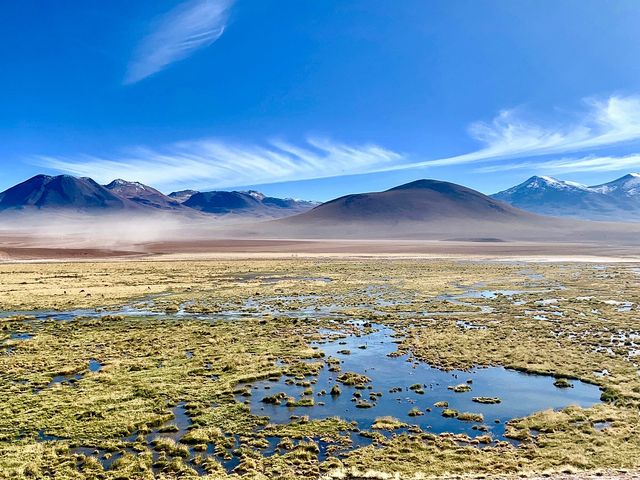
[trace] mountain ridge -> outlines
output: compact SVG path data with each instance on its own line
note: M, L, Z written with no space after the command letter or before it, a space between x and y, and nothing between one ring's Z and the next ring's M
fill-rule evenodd
M115 179L104 187L120 196L140 205L153 208L165 210L179 210L184 208L181 203L175 200L155 189L139 182L133 182L120 179Z
M508 203L513 206L538 214L589 220L609 221L613 220L630 221L640 221L640 173L631 173L612 181L598 185L590 186L546 176L532 176L520 184L492 195L492 198Z
M118 210L135 209L137 204L113 193L87 176L78 178L68 175L62 175L52 176L39 174L24 181L0 193L0 210L14 209L73 208L79 210L113 209Z
M243 192L229 191L198 192L194 190L184 190L167 195L154 188L139 182L116 179L102 186L89 177L76 177L69 175L52 175L38 174L0 193L0 211L19 210L52 210L88 212L96 213L101 212L126 210L166 212L190 215L199 215L206 214L239 218L259 219L263 217L267 219L278 218L303 212L317 205L316 203L285 198L270 197L254 190Z

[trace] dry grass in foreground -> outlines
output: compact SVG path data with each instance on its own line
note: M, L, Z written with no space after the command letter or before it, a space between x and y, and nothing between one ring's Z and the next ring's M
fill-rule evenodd
M617 471L640 468L640 379L638 372L639 269L632 264L598 266L574 264L551 265L387 260L289 260L190 262L151 262L0 265L0 309L7 313L0 321L0 478L113 479L180 478L418 478L463 476L478 477L560 474L573 479L598 471L617 479ZM444 369L494 365L589 382L602 388L604 402L590 408L569 407L561 411L544 411L511 422L506 429L517 445L499 441L480 447L466 435L438 435L418 429L391 431L390 435L364 431L374 442L363 448L351 448L352 424L339 418L320 420L295 419L288 425L270 425L239 400L239 385L281 376L309 384L328 361L310 342L324 338L326 330L358 331L352 319L391 326L398 334L398 351ZM265 455L265 447L274 436L279 442L273 454ZM319 455L324 442L336 446ZM72 313L55 321L56 311ZM47 318L35 318L45 311L54 311Z

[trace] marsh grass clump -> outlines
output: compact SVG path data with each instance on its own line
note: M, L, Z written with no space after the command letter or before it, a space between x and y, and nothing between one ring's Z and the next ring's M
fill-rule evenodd
M203 444L219 442L224 436L222 430L215 426L209 426L207 427L199 427L190 429L180 440L180 442L188 444Z
M297 400L293 398L289 397L286 403L287 407L313 407L315 403L315 401L313 397L303 397Z
M608 387L603 389L602 393L600 398L602 402L613 403L615 403L623 399L619 392L612 388Z
M261 402L268 404L280 405L286 398L287 400L287 396L284 392L280 392L273 395L262 397Z
M152 444L156 450L160 452L164 452L170 456L177 456L186 458L189 457L189 452L188 448L184 445L179 445L173 438L160 437L153 440Z
M288 437L283 437L280 441L277 446L278 449L283 450L292 450L295 446L295 445L292 439Z
M462 393L471 391L472 387L468 384L464 383L465 384L461 384L447 387L448 389L453 391L457 393Z
M372 380L365 375L360 374L353 372L345 372L338 376L336 380L341 383L348 386L354 386L357 388L366 388L366 385Z
M566 378L564 378L560 377L562 378L558 378L553 382L554 386L558 388L573 388L573 384Z
M484 421L484 417L483 415L479 413L465 412L460 412L454 417L458 419L458 420L472 422L476 422L480 423Z
M414 384L410 386L409 389L410 390L414 391L417 394L424 394L424 385L420 384Z
M371 427L371 428L375 430L390 430L390 431L398 429L408 427L405 423L394 417L391 416L377 417Z
M167 425L161 426L158 428L158 432L163 433L179 432L179 428L177 425L173 424L169 424Z
M501 399L498 397L473 397L471 401L482 404L497 404L501 403Z
M476 437L475 436L475 441L482 444L489 444L493 442L493 437L490 435L480 435Z

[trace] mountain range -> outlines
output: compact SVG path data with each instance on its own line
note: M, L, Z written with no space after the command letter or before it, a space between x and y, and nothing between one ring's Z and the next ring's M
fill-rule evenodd
M115 180L106 185L101 185L89 178L38 175L0 193L0 207L3 230L42 238L45 246L54 241L66 245L88 244L125 245L130 249L149 242L164 242L162 248L207 248L209 241L222 241L224 245L234 245L237 240L258 242L335 239L377 241L450 241L502 243L507 242L544 242L637 245L640 241L640 223L615 223L615 216L599 222L539 215L463 186L448 182L425 179L412 182L382 191L347 195L321 204L266 196L255 191L174 192L168 195L138 182ZM637 197L637 175L631 175L617 181L590 187L539 177L511 191L511 199L521 192L521 198L532 197L535 192L560 192L560 203L575 205L577 193L585 196L580 208L603 208L590 200L594 194L632 203Z
M640 173L631 173L610 182L593 186L587 186L579 183L559 180L549 176L534 176L520 184L508 189L492 195L492 198L505 202L515 207L543 215L568 217L586 220L619 221L640 221Z
M187 216L255 220L288 219L280 226L285 229L295 226L311 225L320 229L337 225L411 224L420 230L425 223L434 226L448 222L489 223L532 222L540 215L588 220L617 221L640 221L640 174L632 173L611 182L592 186L541 176L535 176L516 186L490 196L456 184L434 180L418 180L383 191L348 195L323 203L266 196L258 191L210 191L182 190L166 195L158 190L141 183L117 179L103 186L90 178L82 177L37 175L0 193L0 211L71 211L99 213L104 212L167 212Z
M0 193L0 211L31 211L40 210L73 211L98 213L104 211L164 211L190 215L207 214L218 216L226 216L256 218L278 218L303 212L316 206L315 202L269 197L255 191L242 192L234 191L224 191L200 192L193 190L174 192L168 195L141 183L117 179L106 185L101 185L90 178L84 177L79 178L68 175L49 176L45 175L37 175Z

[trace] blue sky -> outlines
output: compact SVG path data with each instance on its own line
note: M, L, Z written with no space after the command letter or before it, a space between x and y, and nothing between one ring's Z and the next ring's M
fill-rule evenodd
M23 0L0 4L0 52L4 63L0 80L0 190L39 172L86 175L104 183L116 177L145 182L167 192L180 188L219 189L255 187L269 194L323 200L347 193L382 189L419 178L445 179L491 193L520 182L535 173L594 184L640 169L640 5L637 1L549 0L514 1L342 0L155 0L151 1L97 0L47 2Z

